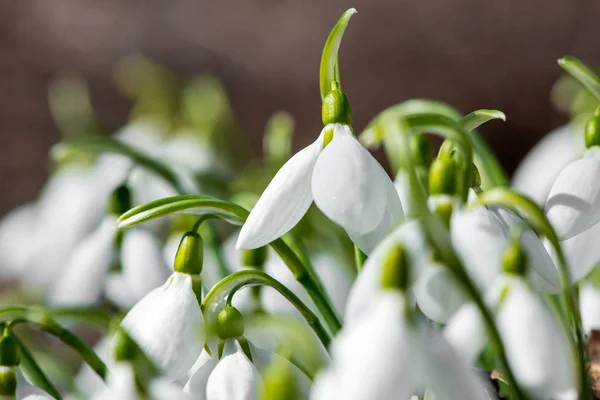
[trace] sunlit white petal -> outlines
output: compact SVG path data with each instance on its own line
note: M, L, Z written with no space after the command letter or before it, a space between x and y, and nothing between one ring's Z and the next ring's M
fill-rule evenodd
M579 298L582 322L584 330L588 335L592 330L596 330L600 329L600 290L592 283L585 283L580 287Z

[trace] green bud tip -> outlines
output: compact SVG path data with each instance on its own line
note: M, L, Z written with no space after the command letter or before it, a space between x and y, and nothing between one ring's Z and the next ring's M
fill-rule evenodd
M244 266L262 269L267 258L268 250L266 246L263 246L258 248L249 250L244 250L241 255L242 259L242 263Z
M335 81L332 89L329 93L323 100L322 107L322 120L324 125L336 123L348 125L352 124L350 105L346 96L338 87Z
M132 208L132 197L131 192L126 185L121 185L112 192L110 197L108 207L108 211L112 214L117 215L121 215L127 211Z
M12 336L8 335L5 335L0 338L0 366L6 366L11 367L18 366L20 362L20 350L18 344Z
M585 130L585 138L586 148L590 148L593 146L600 146L600 105L595 111L594 116L590 119L586 125Z
M439 216L446 227L449 228L453 210L454 203L453 202L452 197L445 195L439 195L434 198L432 197L429 198L435 200L433 206L432 205L433 210L432 211Z
M430 195L446 194L451 195L457 194L458 186L457 178L458 176L458 169L456 161L451 157L438 158L433 161L429 173L429 191Z
M193 275L197 275L201 273L203 265L203 241L199 234L195 232L186 232L181 239L175 258L174 265L174 270L177 272L189 274Z
M16 373L12 367L4 366L0 366L0 397L5 398L15 398L16 395L17 383Z
M241 337L244 333L244 323L242 314L233 306L226 306L217 314L217 333L219 338L223 339Z
M511 242L505 250L502 256L502 268L504 273L523 276L526 272L527 268L527 255L521 243L517 240L512 240Z
M404 291L408 288L409 280L409 270L407 254L404 248L401 244L397 243L391 247L384 261L382 272L381 284L383 288L393 289L397 289Z

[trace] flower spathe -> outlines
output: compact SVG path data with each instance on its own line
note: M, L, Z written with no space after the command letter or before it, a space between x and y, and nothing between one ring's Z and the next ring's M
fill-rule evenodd
M122 321L121 325L144 351L169 378L176 379L184 375L192 366L200 354L205 343L204 320L195 294L192 288L192 276L182 273L174 272L164 285L153 290L138 302L129 312Z
M295 226L305 214L313 201L329 218L343 227L351 236L363 252L370 253L378 241L403 218L402 206L392 182L373 156L356 140L349 125L329 124L323 130L315 142L293 156L277 173L253 209L242 228L237 244L237 249L251 249L265 245L283 235ZM360 239L376 232L376 238L369 237L365 240Z

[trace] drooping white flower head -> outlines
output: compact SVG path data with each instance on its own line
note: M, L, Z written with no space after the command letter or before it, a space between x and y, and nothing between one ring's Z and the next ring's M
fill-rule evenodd
M132 308L122 321L122 326L156 365L161 368L166 376L172 379L176 379L184 375L196 361L205 343L204 320L195 294L192 288L192 276L182 273L174 272L164 285L151 291Z
M538 142L528 153L518 166L512 178L512 186L515 190L528 196L541 206L545 204L552 186L560 172L570 163L578 158L584 151L583 135L577 133L575 128L571 125L563 125L551 131Z
M365 263L361 272L355 281L350 291L348 298L344 315L345 325L350 326L360 322L363 318L377 302L377 298L383 291L381 284L381 279L383 267L390 251L395 245L400 244L405 248L408 256L410 269L409 276L412 281L417 279L422 269L433 263L433 253L427 242L421 227L417 221L406 221L385 238L377 247Z
M64 271L59 275L49 290L48 301L54 304L65 305L92 305L100 299L104 290L104 285L112 260L115 250L115 237L117 230L114 215L108 215L96 230L89 235L77 246Z
M184 387L184 393L193 398L209 400L250 400L255 399L257 394L264 390L263 383L258 370L248 358L237 340L229 339L225 341L221 358L210 358L194 372Z
M575 357L568 340L555 317L538 296L522 279L513 279L507 285L508 290L501 300L500 308L496 317L497 325L505 347L507 357L516 378L525 390L534 394L538 398L553 398L558 394L574 391L577 386L576 379Z
M433 264L422 269L420 276L414 286L414 294L419 308L425 316L434 321L440 323L446 323L450 317L454 314L465 301L466 297L462 288L446 266L439 264Z
M406 399L426 387L439 399L457 400L462 399L486 399L490 398L484 385L467 364L440 335L428 328L412 324L405 319L404 300L399 294L388 291L378 297L378 303L363 319L360 324L350 328L345 327L335 341L332 350L332 364L317 379L313 388L311 399L316 400L337 398L361 400L379 400Z
M316 204L329 218L343 227L362 250L367 253L371 252L378 241L403 218L401 203L390 179L382 168L372 156L355 138L349 125L331 124L325 127L316 141L292 157L277 173L253 209L242 229L237 244L239 249L250 249L265 245L286 233L300 221L314 200ZM333 131L333 137L327 145L323 139Z
M479 207L456 210L452 215L450 232L453 245L469 274L479 288L485 290L495 281L501 271L501 256L509 244L510 230L514 225L524 228L519 239L528 257L528 277L539 290L554 293L559 290L559 276L555 265L540 239L514 214L504 208L487 208L479 205Z
M600 173L600 148L593 147L586 150L583 158L573 161L562 170L556 179L550 191L545 207L547 216L561 239L568 239L583 232L596 224L600 221L600 183L597 178Z

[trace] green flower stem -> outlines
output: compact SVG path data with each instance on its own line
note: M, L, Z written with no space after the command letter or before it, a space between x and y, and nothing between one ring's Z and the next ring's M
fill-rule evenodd
M586 66L586 65L576 58L570 56L566 56L558 60L558 63L561 67L586 88L600 101L600 78Z
M357 11L353 8L351 8L342 14L342 15L330 33L327 39L323 50L320 67L320 91L322 100L327 96L332 89L332 85L335 81L340 85L339 71L338 54L342 38L350 19ZM339 88L341 91L341 85Z
M571 280L569 268L557 234L545 215L542 209L530 199L520 194L507 189L497 188L482 193L478 199L477 204L489 206L501 206L509 209L522 218L535 230L537 234L545 237L549 240L556 252L560 276L562 297L566 315L571 317L571 328L567 330L567 337L572 338L572 329L575 333L576 345L579 364L579 371L581 382L581 392L586 399L590 397L586 363L585 342L581 322L581 317L577 303L577 297Z
M368 258L366 254L361 251L358 247L358 246L354 245L355 258L355 262L357 271L357 273L360 273L362 269L364 264Z
M494 119L500 119L506 122L506 115L500 111L494 110L476 110L462 118L459 123L469 134L475 153L475 163L479 166L484 179L490 187L495 187L499 186L503 187L508 185L509 180L506 174L500 164L483 139L475 130L484 123Z
M517 382L508 361L502 340L493 316L464 267L453 250L448 232L441 220L431 213L427 207L427 200L422 190L413 166L410 153L408 135L418 133L426 130L438 133L446 131L447 127L434 124L434 120L440 119L440 116L415 119L408 118L399 122L396 118L383 121L386 129L386 135L394 135L403 155L403 166L408 175L412 195L416 197L414 203L421 218L419 220L423 225L428 240L437 251L441 259L453 274L471 299L477 307L482 317L491 342L496 351L513 394L515 400L526 400L527 398ZM461 135L460 139L464 140Z
M28 323L36 325L43 331L55 336L79 354L82 358L102 379L106 379L107 368L103 361L99 358L93 350L73 333L56 322L42 310L38 310L23 306L9 306L0 308L0 323L10 322L12 326L21 323Z
M67 320L77 322L84 322L95 326L104 331L108 329L113 317L109 315L111 310L100 308L76 307L49 307L44 309L45 315L62 320Z
M234 294L238 290L244 287L260 285L263 286L269 286L275 289L293 305L302 315L326 348L328 348L331 338L318 317L292 292L280 282L263 272L254 270L242 270L234 273L223 279L213 286L203 301L202 306L205 314L209 314L208 318L216 316L219 307L226 297L229 305Z
M56 387L46 375L29 350L12 332L11 335L19 347L21 359L19 367L24 373L33 385L43 390L57 400L62 400L60 393Z
M210 214L238 226L244 223L249 214L246 209L236 204L207 196L193 195L182 195L158 200L136 207L119 217L119 227L129 227L153 219L177 212L184 212L201 215ZM301 258L297 255L283 239L279 238L270 243L292 273L297 281L301 284L319 311L330 331L335 334L341 327L341 323L335 311L329 298L324 290L320 281L308 263L303 262Z

